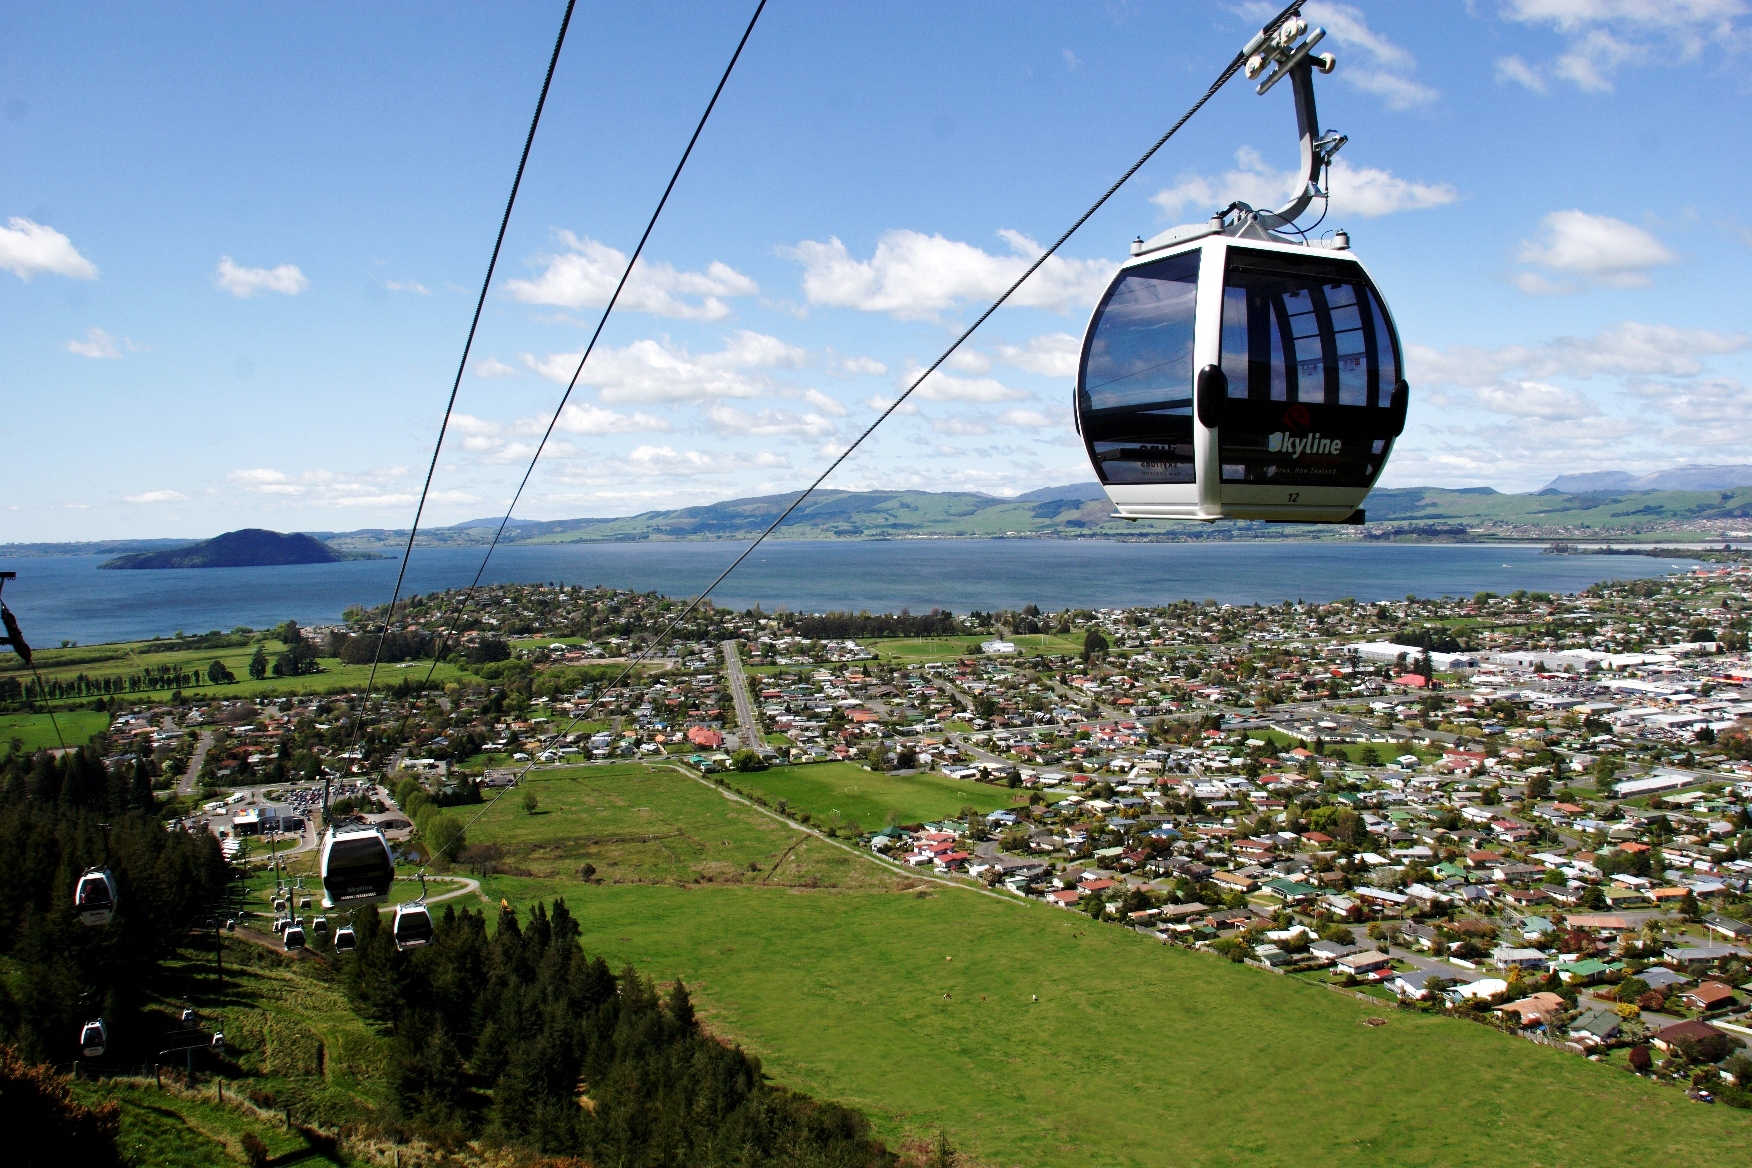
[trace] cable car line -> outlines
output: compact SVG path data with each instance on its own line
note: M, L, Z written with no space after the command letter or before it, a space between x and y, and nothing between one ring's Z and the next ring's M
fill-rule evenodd
M531 121L465 341L464 347L429 464L393 592L376 644L361 709L368 704L384 642L404 580L443 442L456 400L513 209L577 0L568 0ZM356 747L360 723L356 717L354 741ZM328 813L325 787L324 817Z
M437 646L425 680L430 681L443 650L456 631L506 527L597 342L651 235L763 11L768 0L760 0L699 120L611 296L603 309L594 331L525 471L518 487L492 539L474 578L457 604L456 615Z
M10 646L30 670L37 683L38 691L63 753L68 749L46 692L46 686L33 660L33 651L24 638L14 613L0 600L0 627L4 628L5 636L0 638L0 645ZM16 579L17 571L0 571L0 591L3 591L5 581Z
M1248 61L1256 49L1298 13L1305 0L1292 0L1228 65L1202 96L1065 231L895 400L701 592L653 639L646 649L627 665L610 685L602 689L562 730L541 740L544 745L561 739L589 714L602 697L616 688L666 640L754 550L868 438L901 404L975 332L990 316L1178 132ZM462 831L480 819L511 787L506 788L467 822ZM535 765L539 751L516 777L518 785Z

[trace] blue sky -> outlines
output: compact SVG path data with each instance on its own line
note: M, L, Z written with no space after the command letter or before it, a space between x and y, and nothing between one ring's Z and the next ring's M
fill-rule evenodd
M242 526L335 531L408 523L562 6L9 5L0 10L0 427L8 473L0 541L208 535ZM527 519L619 514L801 488L996 293L1182 112L1267 14L1264 4L1004 3L828 5L772 0L517 513ZM1345 227L1393 306L1409 355L1412 421L1383 482L1534 490L1559 472L1749 461L1748 132L1748 0L1429 0L1306 6L1339 64L1319 85L1322 123L1348 134L1325 227ZM562 58L434 485L431 524L498 514L753 5L582 2ZM1230 198L1275 201L1295 160L1291 95L1235 81L1114 199L829 485L1016 492L1093 477L1068 422L1074 353L1090 308L1133 237L1202 218Z

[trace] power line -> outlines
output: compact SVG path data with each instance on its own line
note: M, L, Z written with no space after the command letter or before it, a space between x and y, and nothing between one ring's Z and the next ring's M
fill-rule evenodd
M695 147L764 9L767 0L760 1L699 120L607 304L604 308L594 331L527 467L503 518L497 528L474 578L457 605L456 615L435 649L426 680L430 681L445 647L459 625L513 512L601 334Z
M354 719L353 744L357 745L364 712L369 702L382 650L402 587L446 432L456 400L513 209L577 0L568 0L546 71L477 301L424 482L390 602L386 610L373 654L367 685Z

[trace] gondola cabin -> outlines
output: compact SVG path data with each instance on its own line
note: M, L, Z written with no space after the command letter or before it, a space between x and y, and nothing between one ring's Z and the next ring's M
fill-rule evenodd
M1286 242L1243 220L1244 237L1218 217L1208 224L1178 229L1134 249L1091 316L1080 358L1075 404L1079 432L1102 485L1123 518L1199 520L1226 518L1299 522L1361 522L1360 508L1404 426L1407 395L1400 344L1389 310L1341 232L1327 245Z
M76 885L74 899L74 908L81 922L89 926L100 926L109 924L113 917L119 898L113 874L104 869L91 869L82 874Z
M398 905L395 912L392 932L397 949L403 951L425 945L432 939L433 926L429 912L423 902L409 902Z
M107 1029L104 1020L100 1017L87 1022L81 1030L80 1047L83 1055L88 1058L102 1057L107 1048Z
M331 830L325 837L320 858L323 908L349 907L387 901L394 881L395 869L388 843L378 829L362 827Z

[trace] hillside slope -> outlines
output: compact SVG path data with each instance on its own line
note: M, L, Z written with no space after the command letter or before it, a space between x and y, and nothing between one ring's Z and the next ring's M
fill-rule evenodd
M141 552L116 557L99 565L103 569L175 569L274 566L335 562L345 559L360 558L358 553L339 552L311 536L299 533L286 534L260 529L242 529L185 547L168 550Z

